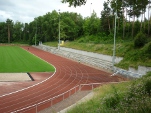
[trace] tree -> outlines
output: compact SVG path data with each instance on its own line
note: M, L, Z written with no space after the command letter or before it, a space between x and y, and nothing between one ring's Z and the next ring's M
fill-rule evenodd
M12 20L11 19L7 19L6 22L7 22L8 32L8 43L10 43L10 38L11 32L10 31L12 23Z
M60 31L61 35L61 39L66 40L72 40L76 39L79 34L80 30L80 28L82 25L82 16L77 14L78 13L74 13L65 12L61 13L60 23L61 33Z
M23 41L28 41L29 39L29 27L28 23L25 23L23 33Z
M23 27L23 23L22 23L18 21L14 23L13 30L12 41L21 41L22 39L22 33Z
M7 28L8 25L4 22L0 22L0 43L4 43L8 42L8 38L7 40L8 34L7 36L8 32L8 26Z
M68 1L69 5L70 6L74 6L74 7L83 5L88 1L86 0L62 0L62 3L67 3Z
M107 5L109 5L109 2L104 2L103 7L104 5L104 9L105 10L101 11L101 13L102 27L105 32L106 32L107 34L108 30L111 35L111 27L110 18L112 18L111 13L111 8Z
M134 34L134 27L135 17L139 17L142 13L144 13L146 8L148 4L148 0L124 0L126 4L126 6L130 9L128 15L131 17L133 17L132 30L132 38Z

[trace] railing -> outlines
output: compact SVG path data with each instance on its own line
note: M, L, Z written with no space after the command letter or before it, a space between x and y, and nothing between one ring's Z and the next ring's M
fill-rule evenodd
M105 83L92 83L90 84L82 84L78 85L67 91L61 94L49 99L43 101L38 103L24 108L11 112L12 113L30 113L28 112L36 113L46 108L50 107L55 104L62 101L67 98L79 91L90 90L92 90L97 87ZM118 82L113 82L116 83Z

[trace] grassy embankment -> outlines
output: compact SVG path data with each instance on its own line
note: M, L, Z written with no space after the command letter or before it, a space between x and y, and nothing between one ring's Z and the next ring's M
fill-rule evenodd
M95 95L94 96L94 97L86 102L84 102L78 105L72 109L71 109L66 113L150 113L151 109L151 86L151 73L147 73L149 74L140 79L134 80L130 82L121 83L117 84L110 84L102 86L94 90Z
M0 46L0 60L1 58L0 63L0 68L1 66L0 71L2 73L6 73L10 72L8 73L23 72L54 72L54 67L47 63L35 56L26 51L21 48L17 46Z
M134 42L132 40L126 41L121 40L117 40L116 43L116 56L123 57L124 59L118 64L115 65L118 67L120 67L124 69L128 69L128 67L132 67L136 68L140 65L144 66L148 66L151 67L151 57L150 53L146 53L146 49L148 45L147 44L143 47L138 49L134 48ZM72 48L76 49L81 50L92 52L103 54L110 55L112 56L113 54L113 44L112 42L102 41L102 42L97 44L93 43L80 43L77 41L74 41L70 42L65 42L63 46L65 47ZM48 43L43 43L50 46L54 46L57 47L57 42L46 42Z

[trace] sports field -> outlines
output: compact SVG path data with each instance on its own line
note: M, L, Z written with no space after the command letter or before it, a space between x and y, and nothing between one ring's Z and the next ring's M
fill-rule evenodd
M0 46L0 73L9 73L26 72L54 72L55 70L55 68L51 65L47 63L35 56L31 54L27 51L17 46Z

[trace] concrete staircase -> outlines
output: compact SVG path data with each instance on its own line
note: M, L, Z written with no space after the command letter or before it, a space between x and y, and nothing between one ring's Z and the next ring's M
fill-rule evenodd
M104 55L103 57L101 56L99 57L97 53L87 52L82 51L78 50L75 51L74 49L70 49L62 47L59 49L58 49L55 47L51 47L44 45L38 45L40 46L36 46L36 47L45 51L47 51L54 54L70 59L74 60L80 63L84 63L90 65L94 67L101 68L109 70L112 70L112 57L110 56ZM104 58L109 57L107 60ZM122 58L119 59L122 60ZM120 61L116 62L117 63Z

